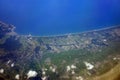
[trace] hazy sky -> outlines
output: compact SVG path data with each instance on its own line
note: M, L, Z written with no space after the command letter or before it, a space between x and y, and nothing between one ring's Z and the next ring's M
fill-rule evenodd
M62 34L71 32L78 32L95 29L99 28L103 28L104 26L108 26L113 25L120 24L120 0L0 0L0 20L5 22L10 23L16 26L16 31L21 34L26 34L30 33L34 35L45 35Z

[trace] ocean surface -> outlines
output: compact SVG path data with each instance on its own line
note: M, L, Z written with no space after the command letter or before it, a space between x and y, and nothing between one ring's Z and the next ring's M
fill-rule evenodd
M38 35L42 36L55 35L71 33L75 33L80 32L97 29L103 28L120 24L120 0L0 0L0 21L2 21L6 23L12 24L16 26L16 29L17 33L22 34L27 34Z

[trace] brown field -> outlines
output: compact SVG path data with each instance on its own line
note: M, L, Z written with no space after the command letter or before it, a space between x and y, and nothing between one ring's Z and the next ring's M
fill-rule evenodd
M116 66L106 73L102 75L98 76L95 77L90 80L120 80L120 63L116 65Z

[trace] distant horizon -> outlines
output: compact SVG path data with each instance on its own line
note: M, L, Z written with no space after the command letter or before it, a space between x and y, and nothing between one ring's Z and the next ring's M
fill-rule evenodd
M42 35L38 35L30 34L31 33L27 34L18 34L23 36L30 35L34 37L53 37L60 36L69 35L80 34L89 32L98 31L109 29L119 27L120 25L119 23L118 25L108 26L101 28L97 29L99 28L96 29L84 31L79 32L67 33L60 34L48 35L44 35L40 36Z

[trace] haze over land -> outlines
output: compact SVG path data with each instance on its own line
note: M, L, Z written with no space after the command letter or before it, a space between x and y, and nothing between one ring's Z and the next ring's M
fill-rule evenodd
M120 80L120 0L0 0L0 58L0 80Z
M1 22L0 23L0 79L3 80L55 80L120 80L120 76L119 78L120 72L120 43L120 26L116 26L105 29L98 30L96 31L92 31L76 34L71 34L55 36L42 37L38 37L30 35L20 35L15 32L14 33L15 26Z

